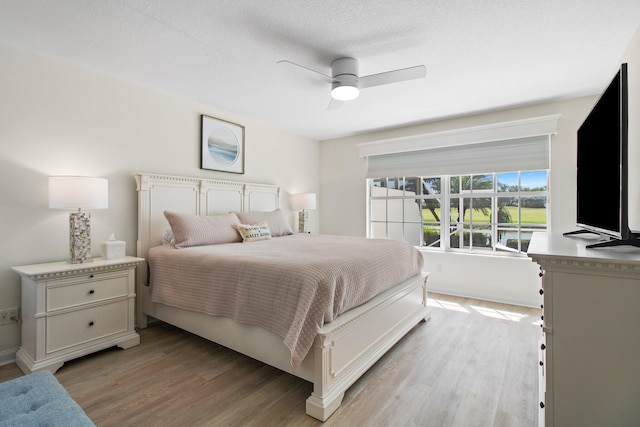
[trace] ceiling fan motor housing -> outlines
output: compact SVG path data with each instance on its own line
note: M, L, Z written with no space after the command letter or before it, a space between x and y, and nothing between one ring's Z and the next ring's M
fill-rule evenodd
M358 61L353 58L340 58L333 61L331 66L332 70L332 77L336 78L343 75L350 75L358 77L359 69Z

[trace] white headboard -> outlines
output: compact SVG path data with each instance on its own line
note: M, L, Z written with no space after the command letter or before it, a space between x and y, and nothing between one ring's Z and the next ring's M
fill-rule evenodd
M171 176L155 174L137 173L133 175L136 179L138 199L138 227L137 256L145 258L150 248L161 244L163 234L170 226L163 214L164 210L203 215L210 215L226 213L232 211L271 211L279 208L279 196L280 188L274 185L249 183L192 177ZM137 276L138 284L147 284L147 269L146 264L137 268Z

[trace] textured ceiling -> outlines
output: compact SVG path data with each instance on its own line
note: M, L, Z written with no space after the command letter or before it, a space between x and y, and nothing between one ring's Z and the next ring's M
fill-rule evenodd
M320 140L532 103L599 93L604 89L640 20L640 0L296 0L0 0L0 41L21 46L148 87L168 92ZM275 63L284 58L330 75L331 60L348 55L359 60L361 76L422 64L427 65L427 78L362 90L359 98L329 112L330 86Z

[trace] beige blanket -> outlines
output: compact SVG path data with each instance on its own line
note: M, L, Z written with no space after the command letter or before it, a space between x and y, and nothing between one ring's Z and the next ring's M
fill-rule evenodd
M234 243L177 249L170 245L155 247L148 252L152 301L164 304L214 315L228 316L239 322L262 326L280 335L291 352L291 364L294 369L298 367L310 349L318 329L344 312L365 302L387 289L420 273L423 263L422 255L413 247L400 241L319 235L298 234L248 243Z

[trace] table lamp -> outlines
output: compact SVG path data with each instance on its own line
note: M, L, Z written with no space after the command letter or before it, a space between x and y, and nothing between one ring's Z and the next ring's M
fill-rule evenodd
M291 194L291 204L293 210L299 210L298 231L300 233L309 233L308 228L308 210L316 209L316 193L301 193L297 194Z
M77 212L71 212L69 216L69 263L86 263L91 261L90 213L81 211L81 209L103 209L108 207L108 179L102 178L75 176L57 176L49 178L49 208L56 209L77 209Z

